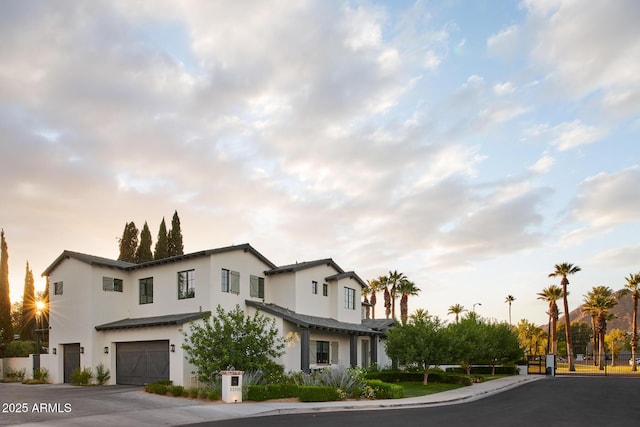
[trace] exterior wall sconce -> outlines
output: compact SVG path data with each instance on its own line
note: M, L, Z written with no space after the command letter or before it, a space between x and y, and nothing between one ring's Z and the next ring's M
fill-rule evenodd
M57 349L55 348L52 349L52 354L55 355L57 354Z
M170 350L173 354L175 351L175 344L171 344L170 346Z
M104 349L104 353L107 354L109 353L109 347L105 346Z
M84 347L81 346L80 349L80 354L84 354Z

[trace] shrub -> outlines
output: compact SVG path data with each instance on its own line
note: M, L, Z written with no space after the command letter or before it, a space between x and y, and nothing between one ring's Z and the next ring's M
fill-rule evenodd
M247 393L247 400L256 401L263 401L269 399L267 392L267 386L261 385L249 385Z
M201 389L200 389L198 393L198 397L202 399L207 399L208 395L208 393L207 389L203 389L205 388Z
M96 368L96 372L95 376L96 382L99 385L103 385L107 383L107 382L110 378L110 373L109 369L105 369L104 365L101 362Z
M158 381L159 382L149 383L145 385L145 391L149 393L152 393L162 395L166 395L168 391L169 386L162 382Z
M214 401L216 400L220 400L221 396L221 393L216 390L210 390L207 394L207 398L210 400Z
M340 399L340 395L337 389L332 387L322 386L303 386L299 388L299 400L302 402L316 402L335 401Z
M199 391L198 388L190 388L188 392L189 397L193 398L197 398L198 396Z
M168 392L173 396L178 397L182 397L184 391L184 387L179 385L170 385L172 386L168 386Z
M72 372L71 376L72 384L79 386L85 386L90 385L93 377L93 373L89 367L81 369L77 368Z
M515 375L519 372L516 366L495 366L495 375ZM471 375L491 375L493 370L492 366L473 366L471 369ZM447 372L466 373L466 371L462 368L447 368Z
M404 391L401 385L387 383L380 380L368 380L366 384L374 390L375 398L382 399L395 399L404 397Z
M35 369L33 373L33 380L35 380L41 383L48 383L48 379L49 371L45 368L40 367L42 368Z
M26 376L26 370L24 369L16 370L9 368L7 368L5 372L5 377L8 382L23 382Z

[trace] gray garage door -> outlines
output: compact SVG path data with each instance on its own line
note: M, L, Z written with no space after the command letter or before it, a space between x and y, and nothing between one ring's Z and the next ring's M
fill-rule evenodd
M169 340L162 341L125 342L116 344L116 384L142 385L156 381L169 379Z

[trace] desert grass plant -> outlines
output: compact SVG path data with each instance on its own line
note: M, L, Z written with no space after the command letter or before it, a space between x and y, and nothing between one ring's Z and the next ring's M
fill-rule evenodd
M98 385L103 385L107 383L109 381L110 377L110 370L105 368L103 364L101 362L96 368L95 378L97 386Z
M24 380L21 382L24 384L46 384L48 383L48 379L49 371L45 368L39 368L34 370L32 379Z
M78 386L87 386L91 384L93 378L93 374L90 368L87 367L82 369L78 368L73 371L71 375L72 384Z
M26 371L25 369L21 369L17 370L10 368L5 369L4 382L23 382L25 379L26 375Z

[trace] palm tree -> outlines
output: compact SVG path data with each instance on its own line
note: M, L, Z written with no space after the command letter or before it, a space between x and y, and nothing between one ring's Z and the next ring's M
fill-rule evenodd
M380 276L378 279L368 280L367 283L370 289L371 318L375 320L375 308L377 301L377 292L382 291L382 286L380 280Z
M565 329L567 349L567 355L569 366L569 371L575 371L575 367L573 358L571 337L570 332L570 320L567 295L567 286L569 283L567 276L582 271L579 266L568 263L567 262L554 265L554 272L549 274L548 277L562 277L561 284L563 291L563 297L565 320Z
M632 371L637 371L637 365L636 360L638 339L637 332L637 322L638 300L640 296L640 273L634 275L632 274L625 278L626 280L625 288L620 292L619 296L631 294L633 303L632 333L631 343L632 359Z
M511 295L508 295L505 300L506 301L504 302L509 304L509 325L511 325L511 307L513 300L514 302L516 298Z
M406 279L404 279L398 284L395 291L401 295L400 305L401 315L401 320L402 324L406 324L408 316L408 296L417 296L420 291L420 289L416 287L415 283Z
M551 326L551 340L552 344L551 351L552 354L557 354L557 323L559 316L558 305L557 307L556 301L562 298L563 292L562 288L556 285L550 285L541 292L537 294L539 299L549 303L549 312L548 310Z
M455 305L450 306L447 314L455 314L455 319L456 323L458 323L460 314L461 314L466 311L463 306L459 304L455 304Z
M404 280L407 280L407 277L403 273L399 273L396 269L393 272L389 271L389 275L387 276L388 280L388 284L390 287L390 292L389 290L391 305L391 316L394 320L396 318L395 313L396 299L399 293L397 290L398 285Z
M599 340L599 369L604 371L605 356L604 351L606 329L607 325L607 320L610 320L612 316L611 311L618 302L611 288L603 286L595 286L588 294L584 296L584 309L596 317L597 321L597 329Z
M363 288L361 292L364 301L365 311L366 315L365 316L366 319L370 319L371 312L371 308L370 303L368 298L372 293L371 286L366 286L368 287Z

